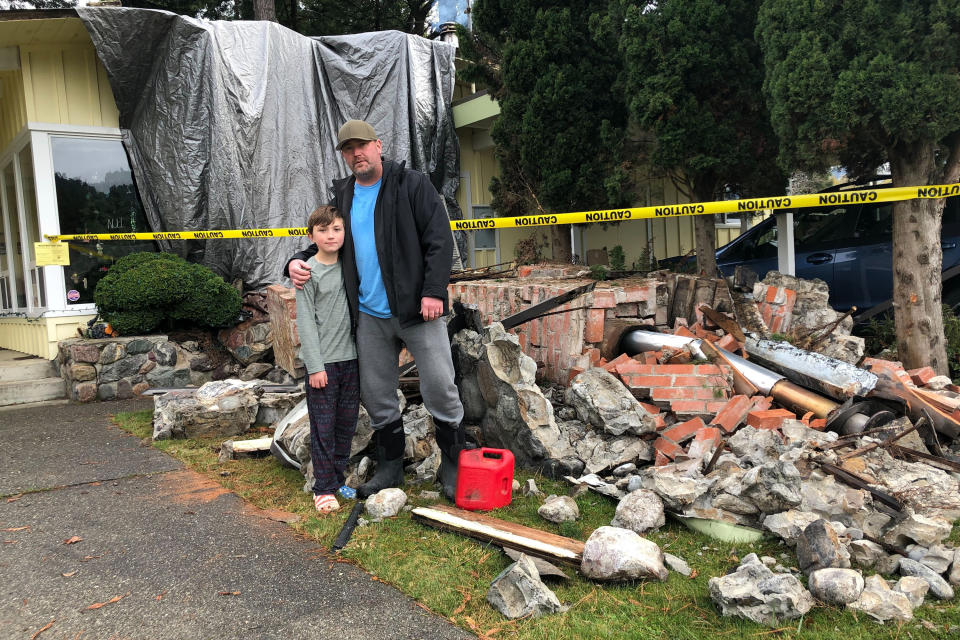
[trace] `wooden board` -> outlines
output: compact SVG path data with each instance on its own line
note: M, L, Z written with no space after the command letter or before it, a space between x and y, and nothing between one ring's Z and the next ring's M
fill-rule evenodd
M425 524L503 546L556 563L561 563L579 569L581 563L584 546L583 542L489 516L484 514L468 511L445 505L435 505L431 507L419 507L412 510L411 514L414 519Z

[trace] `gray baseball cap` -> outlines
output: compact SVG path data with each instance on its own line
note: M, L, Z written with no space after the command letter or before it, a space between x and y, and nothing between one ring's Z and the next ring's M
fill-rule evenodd
M338 151L350 140L372 141L379 139L373 127L365 121L359 120L349 120L339 129L338 136L338 143L336 147Z

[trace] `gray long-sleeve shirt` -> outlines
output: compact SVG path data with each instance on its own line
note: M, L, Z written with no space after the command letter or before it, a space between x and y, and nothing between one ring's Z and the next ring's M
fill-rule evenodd
M340 262L330 265L322 264L312 257L308 260L312 275L302 288L296 291L297 313L297 327L301 344L300 353L308 374L325 371L325 364L357 359L356 347L351 335L349 313Z

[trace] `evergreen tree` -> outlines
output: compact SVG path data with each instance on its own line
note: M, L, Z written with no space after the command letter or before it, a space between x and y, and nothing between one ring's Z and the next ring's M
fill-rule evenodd
M641 6L626 0L618 0L604 26L618 43L623 60L625 94L631 116L643 130L653 135L649 164L669 175L680 191L696 202L719 200L727 186L743 196L783 193L786 178L776 165L777 145L762 95L763 71L759 48L753 38L759 0L730 0L721 4L713 0L663 0ZM716 275L714 216L695 216L698 271L711 276Z
M616 51L593 36L588 25L590 15L606 11L607 0L533 2L529 0L483 0L474 9L475 40L466 39L467 48L486 55L485 75L496 76L495 89L502 110L491 132L501 164L501 177L492 181L493 207L502 215L524 215L540 211L561 212L595 209L621 205L623 174L617 163L624 133L626 109L615 87L617 76ZM568 262L571 257L568 227L555 225L552 229L553 259ZM485 71L474 70L474 78Z
M865 177L888 161L895 186L949 183L960 181L960 18L960 0L835 0L803 4L790 0L765 0L760 10L757 31L766 66L765 90L771 110L773 125L781 140L782 164L815 170L838 161L855 177ZM942 302L940 233L944 199L901 201L893 206L893 285L898 357L908 369L930 364L939 374L947 374Z

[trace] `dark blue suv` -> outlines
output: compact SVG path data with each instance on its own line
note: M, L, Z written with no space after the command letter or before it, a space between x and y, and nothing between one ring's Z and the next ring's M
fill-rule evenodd
M856 305L859 314L892 298L892 219L893 203L865 203L800 209L794 212L794 239L796 276L806 279L819 278L828 284L830 291L830 305L843 312ZM762 279L768 271L777 270L777 233L775 216L771 216L716 251L718 269L726 276L732 275L738 265L748 266ZM960 196L947 199L943 215L941 239L944 272L960 264ZM944 281L943 301L952 306L960 304L960 278ZM875 188L851 185L828 190Z

